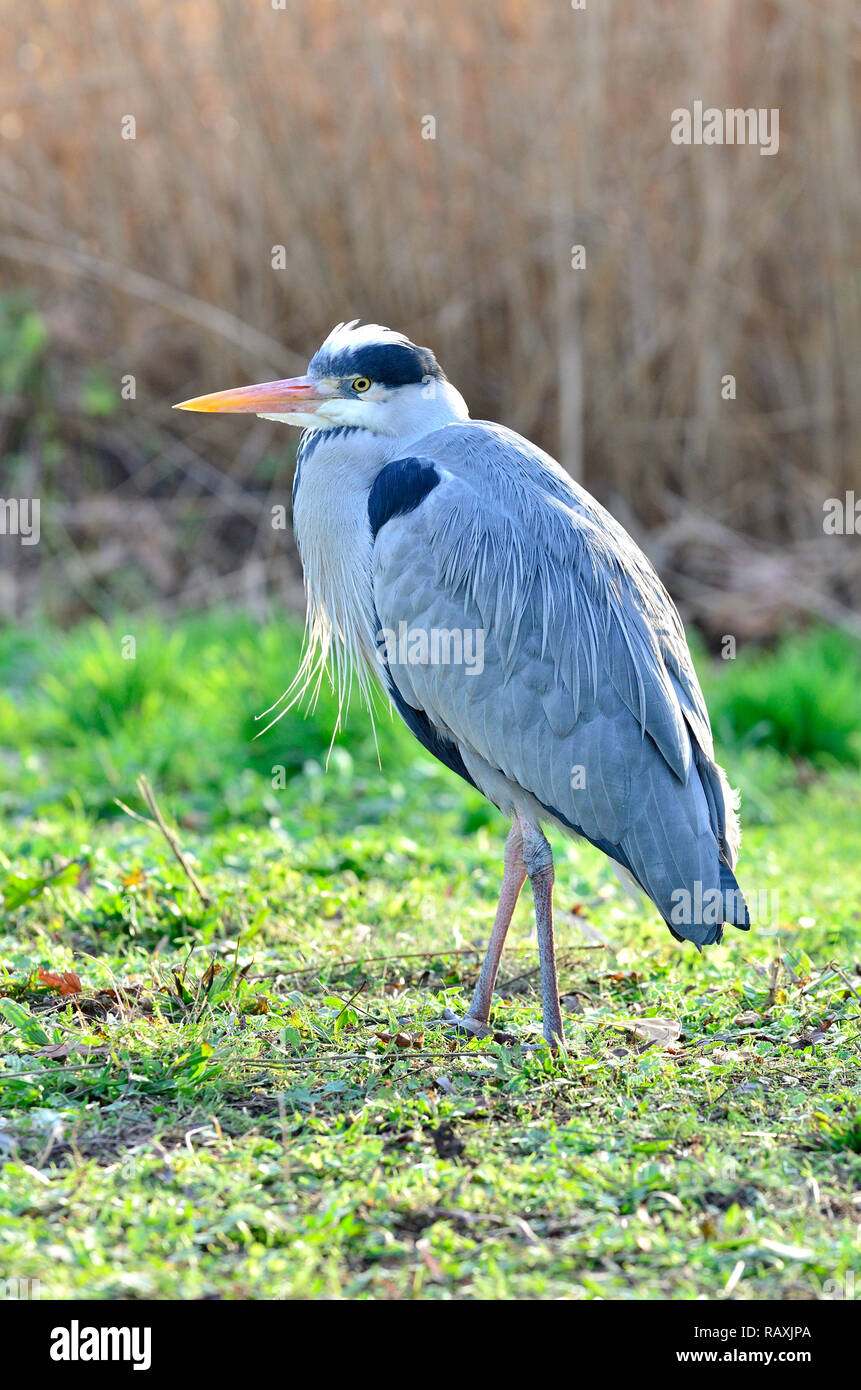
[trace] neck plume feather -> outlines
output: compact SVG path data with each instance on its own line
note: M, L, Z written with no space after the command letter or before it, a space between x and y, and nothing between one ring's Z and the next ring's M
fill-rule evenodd
M338 700L338 712L332 740L340 730L355 685L372 718L378 691L372 576L372 538L367 513L368 494L376 474L398 450L398 442L360 429L336 429L304 434L297 459L297 473L302 472L294 490L293 522L304 571L307 606L303 657L291 685L261 717L272 716L262 733L307 696L309 709L315 707L325 675Z
M429 398L421 386L405 388L412 396L402 401L401 430L390 435L351 425L305 431L300 442L293 498L293 523L304 571L307 605L304 653L293 683L261 717L272 716L262 733L307 695L312 709L318 698L324 674L338 698L338 714L332 741L341 727L355 682L373 720L376 696L381 693L379 664L377 660L372 574L373 542L368 516L368 494L378 473L388 462L416 451L422 439L452 422L468 420L468 411L461 394L445 380L437 382Z

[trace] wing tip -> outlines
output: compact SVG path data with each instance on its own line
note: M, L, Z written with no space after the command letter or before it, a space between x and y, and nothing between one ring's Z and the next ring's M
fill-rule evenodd
M729 864L722 859L720 865L720 887L724 898L725 908L724 922L741 930L750 930L751 923L749 911L743 893Z
M725 924L746 931L750 930L751 922L747 904L733 872L725 861L721 858L719 891L723 901L723 921L698 921L682 922L665 920L671 935L679 942L691 941L700 952L703 946L720 944L723 939ZM709 897L709 913L718 908L719 904ZM687 895L694 905L697 901L697 895ZM707 896L703 893L703 908Z

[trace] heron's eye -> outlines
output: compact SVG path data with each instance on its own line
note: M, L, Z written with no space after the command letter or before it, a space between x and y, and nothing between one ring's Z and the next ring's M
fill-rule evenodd
M371 381L366 376L354 378L351 384L352 389L358 393L364 393L371 387Z

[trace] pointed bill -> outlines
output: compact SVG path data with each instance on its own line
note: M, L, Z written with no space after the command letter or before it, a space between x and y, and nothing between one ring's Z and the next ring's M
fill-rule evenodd
M329 397L318 390L317 384L311 377L302 376L226 390L190 399L177 404L172 408L197 412L228 413L248 413L263 415L311 414Z

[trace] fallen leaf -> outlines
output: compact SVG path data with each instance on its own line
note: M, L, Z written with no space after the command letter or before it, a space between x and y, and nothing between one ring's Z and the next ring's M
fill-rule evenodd
M627 1021L622 1025L628 1034L642 1041L659 1045L666 1045L678 1041L680 1034L680 1025L675 1019L651 1017L642 1019Z
M385 1032L379 1032L375 1034L378 1040L387 1045L393 1043L399 1048L403 1049L414 1048L421 1048L424 1043L424 1033L413 1036L400 1031L394 1034Z
M82 1055L96 1057L100 1055L108 1055L109 1047L92 1047L80 1043L64 1044L66 1043L47 1046L39 1050L39 1055L50 1060L64 1061L69 1057L75 1055Z
M560 1001L561 1005L567 1012L582 1015L584 1010L578 995L575 993L561 996Z
M201 981L202 987L208 991L216 975L222 972L223 968L222 964L215 960L211 960L204 972Z
M61 974L44 970L40 968L38 974L39 981L50 988L57 989L62 997L80 993L82 988L80 979L75 971L65 971Z
M649 1199L660 1198L673 1209L682 1215L685 1209L682 1202L674 1193L661 1189L653 1189L649 1195Z
M788 1259L809 1260L813 1258L813 1252L807 1248L789 1245L769 1238L763 1238L757 1243L763 1248L777 1255Z
M814 1028L807 1032L803 1033L790 1044L794 1050L802 1050L809 1047L813 1047L818 1044L826 1040L826 1034L822 1029Z

